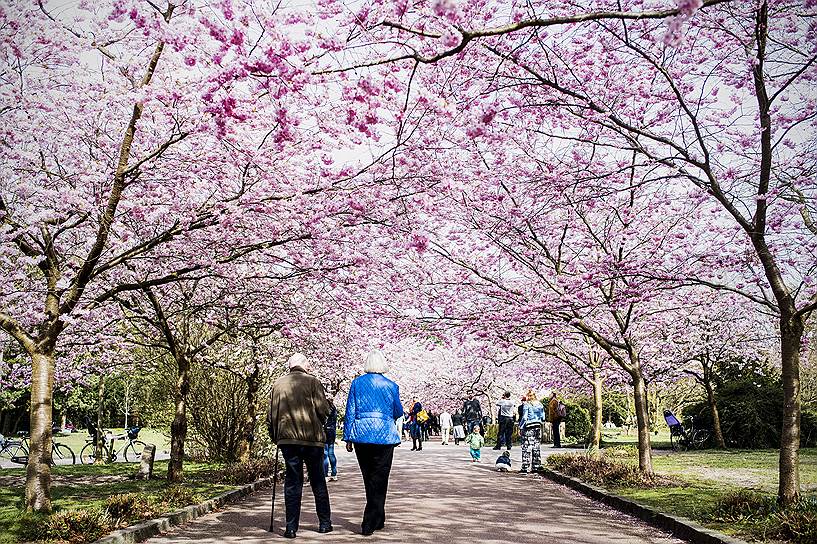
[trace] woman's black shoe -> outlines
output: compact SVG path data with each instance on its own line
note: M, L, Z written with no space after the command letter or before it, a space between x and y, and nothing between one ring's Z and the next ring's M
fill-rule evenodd
M284 534L284 537L287 538L293 539L296 538L296 534L295 531L290 531L292 530L287 529Z
M327 525L325 526L319 527L318 532L321 533L328 533L333 531L333 526L331 525Z
M370 536L374 533L374 529L366 528L367 529L362 529L362 535L365 536Z

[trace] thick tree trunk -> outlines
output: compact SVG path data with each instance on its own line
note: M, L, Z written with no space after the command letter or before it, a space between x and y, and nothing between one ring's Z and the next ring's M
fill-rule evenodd
M106 464L108 453L104 451L103 414L103 406L105 390L105 380L104 375L100 374L99 378L98 393L98 399L96 419L96 424L98 432L97 439L95 445L95 458L94 465Z
M30 354L32 362L31 390L30 437L30 446L29 459L27 467L25 500L26 510L44 513L51 512L50 479L50 470L52 443L52 399L55 365L54 352L45 353L37 352Z
M710 412L712 418L713 432L715 442L718 448L726 449L726 444L722 432L721 423L713 389L711 384L708 380L705 384L707 395L707 401Z
M805 325L801 318L792 316L781 316L780 326L781 334L781 353L783 392L784 399L782 428L779 461L779 480L778 501L783 505L791 505L799 499L800 491L799 464L801 400L799 368L801 343Z
M646 386L639 366L630 373L633 383L633 395L637 429L639 457L639 469L646 474L652 475L653 471L651 455L651 448Z
M189 392L190 382L190 364L186 357L177 358L178 369L178 376L175 394L175 415L171 427L171 451L167 478L169 482L180 482L183 477L184 448L187 430L186 400Z
M601 434L603 422L603 400L602 396L603 380L599 372L595 369L593 372L593 413L591 435L591 441L592 451L597 455L600 453L599 448L600 448Z

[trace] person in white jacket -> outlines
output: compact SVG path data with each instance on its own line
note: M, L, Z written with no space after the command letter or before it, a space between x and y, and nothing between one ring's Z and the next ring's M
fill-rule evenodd
M452 427L453 427L452 417L450 413L445 409L439 416L439 421L441 429L442 439L442 445L448 445L448 443Z

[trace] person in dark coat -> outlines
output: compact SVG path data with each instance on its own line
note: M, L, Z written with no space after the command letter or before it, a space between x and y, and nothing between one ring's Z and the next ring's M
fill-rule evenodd
M410 419L410 433L412 440L413 448L412 446L412 451L420 451L424 448L422 446L424 435L424 424L418 420L418 414L423 410L422 405L416 397L414 397L412 403L412 407L409 413Z
M324 450L324 475L329 481L337 481L337 459L334 450L337 432L337 410L334 404L334 398L330 396L327 399L331 406L329 415L326 422L324 429L326 436Z
M332 532L330 501L322 466L326 439L324 426L330 411L330 405L325 396L324 389L319 380L308 373L308 362L304 354L296 353L288 359L289 373L275 381L272 391L267 421L270 439L279 447L286 466L284 489L286 512L286 529L284 534L285 538L295 538L299 524L305 464L315 500L319 524L318 533Z
M483 414L482 413L481 406L478 399L476 399L473 392L469 392L468 399L463 402L462 412L466 422L466 432L468 433L472 432L473 428L478 425L481 426ZM484 430L480 433L484 435Z
M379 350L373 350L368 356L364 366L365 374L356 378L351 385L347 402L344 424L344 439L347 451L355 451L364 481L366 496L366 503L361 528L363 535L368 536L385 526L385 502L395 446L400 443L395 420L404 414L399 395L399 387L394 382L382 375L388 371L388 366L384 356Z
M458 411L452 415L453 431L455 445L459 444L460 440L464 440L466 435L465 434L464 427L465 421L461 413Z

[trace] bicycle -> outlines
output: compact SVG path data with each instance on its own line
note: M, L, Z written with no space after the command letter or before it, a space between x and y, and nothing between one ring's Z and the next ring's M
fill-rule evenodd
M665 409L664 414L665 419L670 430L670 440L673 451L685 451L688 449L701 449L708 443L712 436L712 430L705 428L700 428L695 426L695 420L693 416L687 418L688 425L681 424L673 413Z
M110 431L106 430L102 435L103 443L103 452L107 455L109 462L116 462L117 458L122 455L126 462L134 462L141 458L142 452L146 444L137 439L141 428L139 427L130 427L124 434L118 435L113 435ZM80 453L80 460L82 464L93 464L96 460L96 435L91 435ZM114 451L114 445L116 440L128 439L118 450Z
M13 463L24 465L28 465L29 449L29 440L30 434L26 431L18 431L18 440L10 440L6 439L1 436L3 446L0 452L0 456L8 459ZM76 464L76 455L69 446L59 443L52 439L51 458L50 466L56 466L60 460L70 460L70 463L60 463L63 464Z

